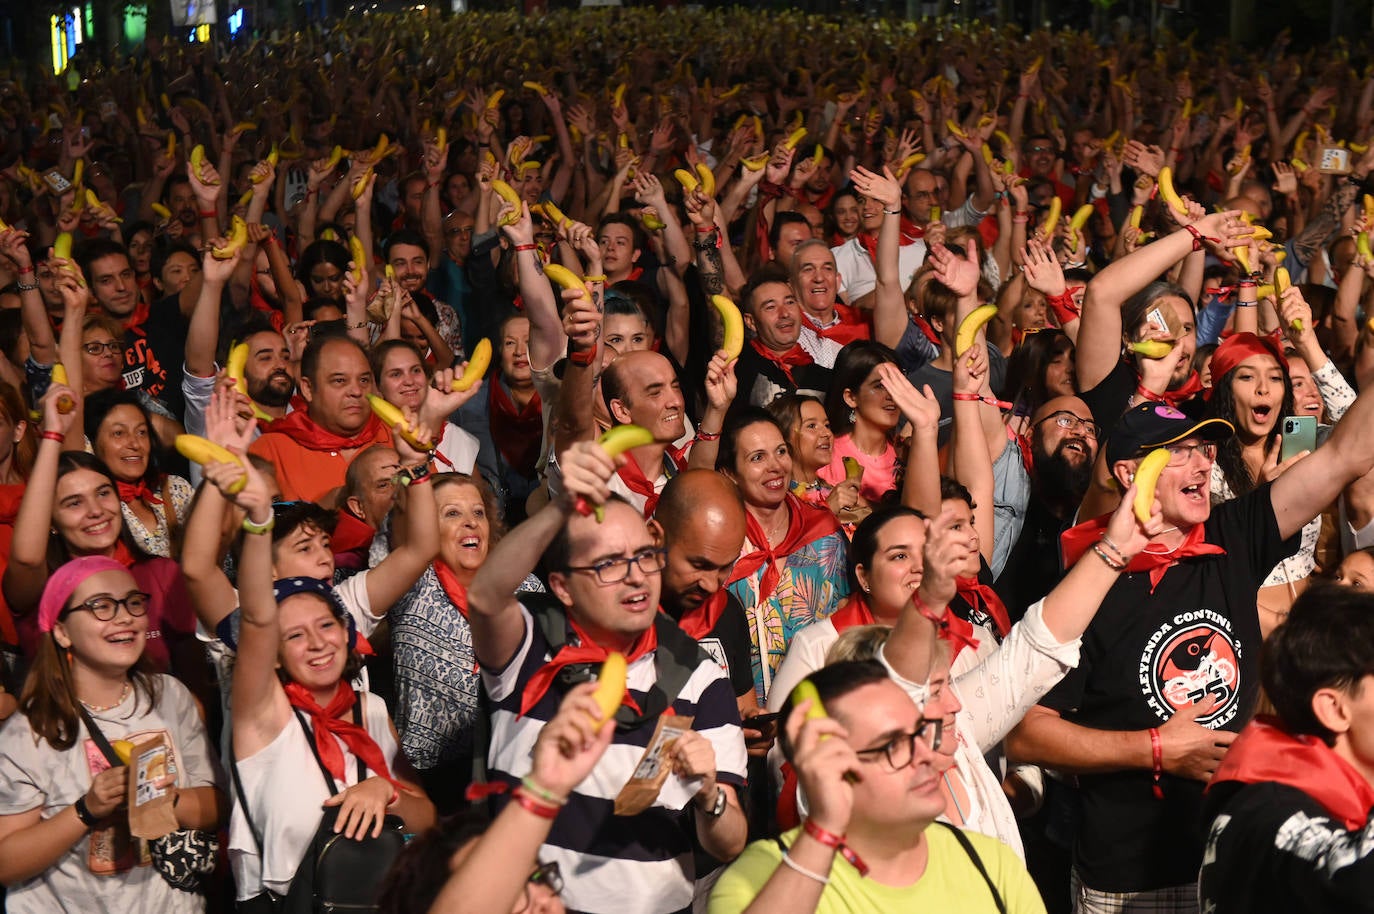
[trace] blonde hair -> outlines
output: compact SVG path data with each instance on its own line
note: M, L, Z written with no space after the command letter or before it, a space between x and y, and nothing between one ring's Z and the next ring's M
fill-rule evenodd
M837 640L828 650L825 657L825 665L848 661L860 661L876 659L877 651L886 641L892 630L891 626L880 624L870 624L850 627L840 634Z

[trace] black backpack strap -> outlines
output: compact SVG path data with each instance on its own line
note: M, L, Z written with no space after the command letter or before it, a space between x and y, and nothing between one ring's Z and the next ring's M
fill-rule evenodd
M229 742L228 753L228 759L232 783L246 822L257 846L260 860L265 860L264 841L263 836L256 826L252 818L250 810L237 765L231 737Z
M298 708L293 708L293 713L305 733L308 744L326 783L331 797L338 792L336 780L326 767L323 762L315 742L313 731Z
M77 705L80 714L87 728L89 734L106 759L112 767L119 767L125 764L117 755L110 744L84 706L78 700Z
M980 857L963 831L956 826L943 822L937 822L936 824L943 826L951 832L963 849L985 882L991 893L999 914L1007 914L1007 909L1000 893L986 869Z

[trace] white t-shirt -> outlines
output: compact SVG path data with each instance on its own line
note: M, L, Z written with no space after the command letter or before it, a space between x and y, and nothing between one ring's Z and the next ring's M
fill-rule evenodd
M10 886L6 902L7 914L49 914L53 912L190 914L205 911L205 897L173 888L151 865L146 842L129 837L126 818L123 825L96 828L68 849L52 866L33 878ZM27 716L16 712L0 729L0 815L12 815L39 809L43 820L56 816L88 792L95 775L111 767L81 721L77 741L68 750L57 751L45 740L36 741ZM145 695L135 688L116 708L91 713L106 740L139 741L162 731L172 744L177 786L185 789L223 784L195 701L186 687L170 676L158 675L161 691L157 706L150 707Z
M235 791L229 834L229 855L239 901L250 899L268 889L279 894L286 894L322 818L324 801L347 786L357 783L358 766L354 755L339 741L344 759L345 785L327 784L312 751L311 739L293 714L283 729L267 747L236 763L255 829L263 838L262 856ZM399 750L392 734L385 701L366 692L358 694L362 705L362 724L379 746L389 768L393 767Z

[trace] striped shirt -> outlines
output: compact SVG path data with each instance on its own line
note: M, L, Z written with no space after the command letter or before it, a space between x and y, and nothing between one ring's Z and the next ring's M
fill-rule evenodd
M690 907L696 874L693 859L695 813L689 804L702 783L670 774L653 806L632 818L614 816L614 800L631 776L654 733L657 718L630 729L618 728L612 743L589 777L575 789L541 850L540 860L558 862L565 881L562 897L569 909L596 914L666 914ZM525 684L551 656L550 646L526 607L521 607L526 635L516 654L501 671L482 669L482 679L493 704L491 744L488 757L490 781L515 784L530 771L533 746L543 725L554 716L563 697L556 682L524 718L518 714ZM703 654L678 696L670 696L672 714L693 717L693 728L714 744L718 783L742 787L746 778L746 755L735 696L719 665ZM654 652L636 660L628 669L628 689L642 709L657 677Z

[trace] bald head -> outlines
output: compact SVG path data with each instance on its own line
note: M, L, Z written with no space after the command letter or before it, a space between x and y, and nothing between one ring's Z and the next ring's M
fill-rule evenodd
M746 526L746 516L743 501L734 483L724 476L711 470L695 469L685 471L672 479L665 488L658 504L655 519L663 530L668 555L662 578L661 604L668 615L680 620L684 614L698 608L725 585L744 542Z
M1086 403L1078 396L1060 396L1048 400L1037 409L1032 416L1032 425L1037 425L1046 418L1057 412L1064 411L1070 412L1081 418L1092 419L1092 414Z
M670 545L676 534L690 528L708 528L714 532L727 533L738 527L741 542L733 544L736 553L741 547L745 522L745 507L739 491L734 482L722 474L709 469L691 469L678 474L665 486L657 506L654 516L661 526Z

